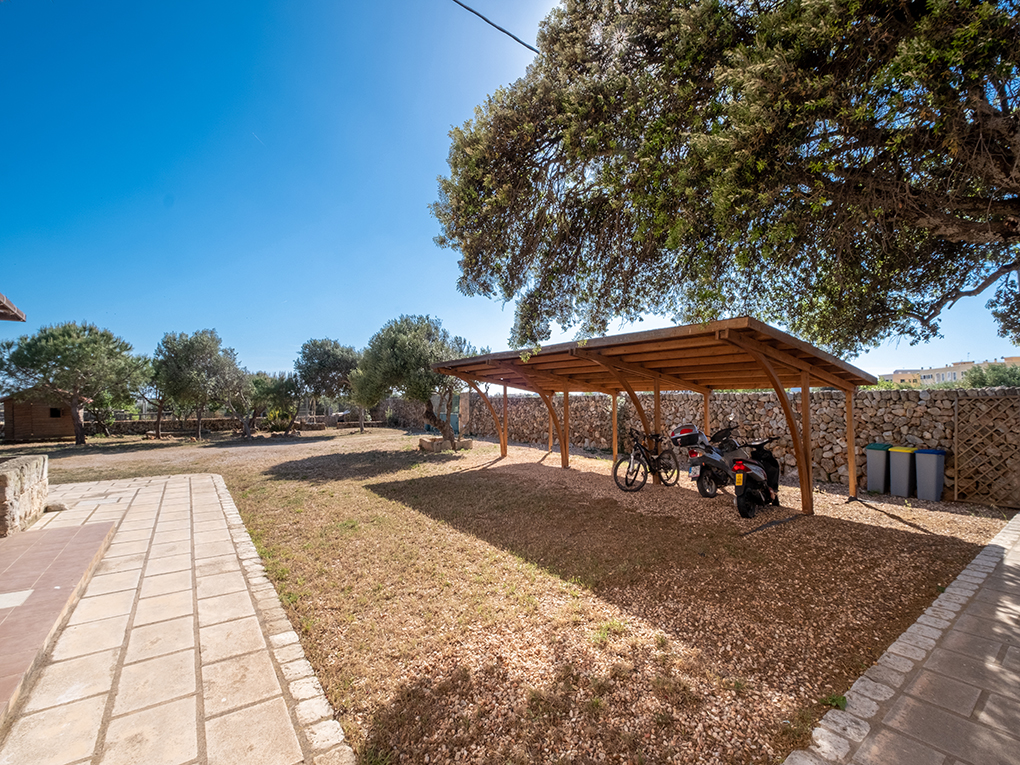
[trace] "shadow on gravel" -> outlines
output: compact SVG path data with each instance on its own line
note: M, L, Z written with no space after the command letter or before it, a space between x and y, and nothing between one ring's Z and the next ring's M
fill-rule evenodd
M372 450L321 455L281 463L270 468L264 474L279 480L306 480L314 483L350 479L367 479L412 468L426 462L433 464L451 462L461 458L450 452L428 454L414 450L399 451L387 450Z

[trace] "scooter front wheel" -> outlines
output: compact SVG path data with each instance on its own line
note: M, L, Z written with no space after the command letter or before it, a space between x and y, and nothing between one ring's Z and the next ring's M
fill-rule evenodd
M648 473L647 466L640 460L632 456L621 457L615 464L613 470L614 481L621 490L628 492L634 492L640 490L646 482Z
M699 493L702 497L711 498L716 496L718 488L715 479L710 470L707 470L705 466L702 466L701 472L697 479L697 486Z

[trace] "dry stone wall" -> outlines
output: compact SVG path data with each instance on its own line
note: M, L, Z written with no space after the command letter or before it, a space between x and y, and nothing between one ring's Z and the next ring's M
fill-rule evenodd
M958 399L1004 396L1020 397L1020 388L925 390L862 390L855 394L857 477L859 487L866 487L866 445L877 442L946 450L946 491L951 493L954 483L953 459L956 403ZM788 474L795 472L796 463L785 417L775 392L713 393L710 406L711 430L724 426L730 416L741 425L741 434L748 439L777 435L782 436L772 449ZM845 419L845 393L825 390L811 393L812 440L815 481L849 484ZM611 402L608 396L572 394L570 398L571 446L594 450L611 450ZM509 440L540 445L548 443L549 417L544 404L536 396L514 395L508 396ZM667 430L684 423L702 424L702 396L691 393L670 393L661 395L662 419ZM471 393L468 435L497 437L496 427L487 407L477 394ZM628 427L642 427L628 396L618 397L621 449ZM501 417L503 403L502 395L490 395L491 402ZM652 395L642 395L642 405L651 418ZM553 397L558 416L562 417L562 395ZM790 396L796 413L800 411L800 394Z
M48 493L48 457L43 455L14 458L0 463L0 537L5 537L15 532L22 531L30 525L43 513Z

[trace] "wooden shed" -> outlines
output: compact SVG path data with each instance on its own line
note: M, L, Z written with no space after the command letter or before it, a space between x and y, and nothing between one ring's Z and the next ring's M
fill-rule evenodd
M74 438L74 429L70 406L58 402L21 400L15 395L2 399L4 410L4 441L50 440L68 437Z

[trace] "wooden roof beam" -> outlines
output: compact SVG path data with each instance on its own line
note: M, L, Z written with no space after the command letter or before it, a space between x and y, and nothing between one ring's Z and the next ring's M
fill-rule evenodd
M628 372L673 386L679 390L692 390L706 395L710 392L709 388L673 375L667 375L636 364L615 359L594 351L578 348L570 352L579 358L587 359L616 372Z
M802 372L807 372L816 379L822 382L848 392L853 392L856 386L805 360L729 329L722 329L715 332L718 339L725 341L751 352L759 354L779 363Z
M518 374L523 378L530 381L532 385L541 384L544 389L555 391L564 391L573 390L590 391L606 393L612 393L614 389L580 380L568 375L557 375L530 368L523 362L508 362L501 364L491 362L492 368L505 370L512 374Z

